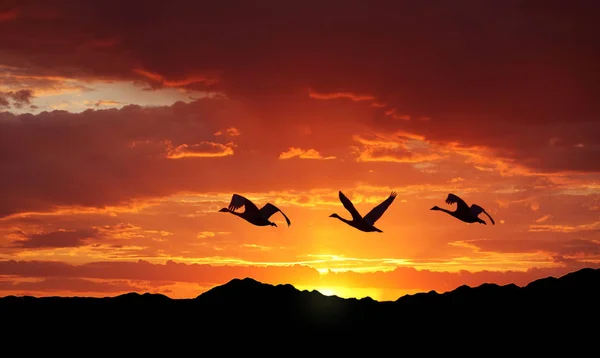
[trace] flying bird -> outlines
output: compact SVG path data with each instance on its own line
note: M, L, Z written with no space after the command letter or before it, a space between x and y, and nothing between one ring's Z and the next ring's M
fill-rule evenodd
M450 193L445 201L448 204L452 204L456 203L457 207L455 211L452 211L434 206L429 210L436 210L445 212L454 217L464 222L469 223L473 223L477 222L486 225L486 222L478 217L479 214L483 213L487 215L493 225L495 225L493 218L481 207L473 203L470 207L461 198L454 194Z
M335 213L329 216L335 218L336 218L349 225L363 232L378 232L382 233L383 231L374 226L375 222L382 216L394 200L396 196L396 192L392 192L388 198L374 208L367 214L363 217L356 209L350 200L339 190L339 198L345 208L349 211L352 216L352 220L344 219Z
M278 208L271 203L267 203L260 209L250 200L238 194L233 194L229 207L220 209L219 212L228 212L241 218L256 226L278 226L273 222L269 221L270 217L277 212L280 212L286 220L288 227L291 225L289 218ZM237 212L235 211L243 206L245 208L243 212Z

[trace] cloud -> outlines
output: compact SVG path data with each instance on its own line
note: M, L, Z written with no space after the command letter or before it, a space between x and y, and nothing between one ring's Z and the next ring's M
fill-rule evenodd
M240 134L240 130L234 127L230 127L222 131L220 130L214 134L217 136L225 135L234 137L235 136L239 136Z
M97 238L99 234L97 230L91 229L86 229L82 230L61 230L31 234L22 234L23 239L14 240L12 244L16 247L25 248L43 248L66 247L75 247L88 244L88 240Z
M148 80L152 88L169 87L184 87L200 83L210 85L219 81L215 78L211 78L208 76L197 75L195 76L191 76L175 80L170 80L163 76L157 73L138 68L134 68L133 71L135 73L142 76Z
M187 144L182 144L175 147L168 141L167 158L173 159L190 158L204 158L229 156L234 154L234 149L233 151L234 144L231 142L224 144L212 142L203 142L196 144L189 145Z
M16 108L20 108L26 105L30 105L33 97L33 91L28 89L22 89L17 91L3 92L0 91L0 107L10 107L9 99L13 100L12 101L12 105Z
M279 159L288 159L296 157L302 159L315 159L326 160L335 159L335 156L331 156L323 157L319 152L314 149L309 149L305 150L300 148L294 147L290 147L288 151L283 152L279 155Z
M147 109L139 106L129 105L117 110L89 110L76 114L59 111L42 113L34 116L0 113L0 160L9 175L0 178L0 191L4 199L0 205L0 216L23 211L41 211L60 206L95 206L118 205L139 198L165 195L192 188L203 176L207 182L211 181L208 169L212 164L200 161L232 155L235 144L230 141L221 143L214 134L226 119L219 118L218 113L208 107L219 107L218 102L207 103L201 100L194 105L176 104L172 106ZM180 158L194 158L195 164L183 163ZM203 175L189 175L195 172Z
M570 233L578 232L593 231L600 232L600 221L598 221L593 223L576 225L562 225L558 224L554 225L541 224L531 225L529 227L529 232L547 232Z
M344 16L340 15L337 1L325 6L314 1L268 2L272 9L290 14L285 21L271 19L261 6L249 3L227 12L227 20L218 20L227 5L218 3L202 6L191 3L172 8L156 7L139 16L137 2L127 5L116 15L94 0L76 9L57 3L52 12L61 16L35 16L40 23L53 21L52 31L20 18L34 16L30 10L18 8L2 14L4 30L0 36L0 46L11 49L10 56L4 56L5 65L16 66L25 63L39 74L87 79L106 78L143 82L151 88L209 89L224 92L230 99L243 101L252 106L257 116L285 116L277 101L290 93L324 102L350 102L373 109L372 120L384 132L401 129L424 136L434 144L461 143L464 148L487 148L491 154L541 172L600 171L597 159L600 148L595 142L600 130L595 120L599 107L592 94L599 92L595 68L599 56L593 35L594 21L589 3L571 4L567 9L552 4L545 6L543 17L535 6L524 10L517 2L508 2L493 11L472 0L451 6L442 1L435 2L442 11L430 13L425 5L411 6L402 3L375 5L344 4ZM506 53L519 54L519 62L498 60ZM566 10L577 22L568 26L561 21ZM201 9L208 19L200 22L193 16ZM211 33L207 39L197 39L196 33ZM80 13L95 13L94 17L82 17ZM45 3L33 1L33 5L43 8ZM466 22L472 24L470 28L458 25ZM159 20L163 26L149 26ZM243 33L242 40L231 33ZM105 46L82 46L93 43ZM314 25L306 29L307 20ZM379 41L357 41L375 38Z
M52 12L62 15L42 19L60 24L47 31L19 18L2 24L7 28L0 35L0 46L12 50L3 60L14 81L18 75L66 87L65 79L77 80L77 86L103 80L133 81L155 89L167 87L183 91L199 89L222 92L229 101L213 114L230 119L210 128L213 134L232 128L245 131L244 120L255 128L248 128L248 138L262 138L264 143L244 148L236 146L235 153L264 153L268 146L278 147L275 159L291 143L301 149L315 148L326 157L347 158L351 146L362 163L434 163L458 156L483 172L512 172L516 175L574 172L598 172L598 146L594 143L600 129L595 118L600 108L591 94L600 81L594 81L596 51L590 34L595 22L585 4L571 5L569 10L577 24L567 28L561 21L564 9L548 5L542 17L534 8L525 10L511 2L494 12L471 0L452 7L440 1L441 13L430 14L423 5L389 4L369 7L367 16L362 6L344 4L345 16L339 16L339 6L308 2L270 2L272 7L291 14L286 21L267 19L262 7L246 3L233 13L227 10L227 21L216 20L225 8L220 3L201 7L209 19L200 23L191 14L197 13L198 5L184 4L173 9L153 8L139 18L135 2L123 8L117 16L93 0L76 10L57 3ZM430 147L405 149L401 140L395 148L352 141L352 134L364 139L372 132L389 134L402 131ZM165 121L163 125L188 123L188 135L200 129L199 119L190 110L177 121ZM174 146L213 142L225 146L221 136L172 141ZM517 63L498 60L503 53L519 53L523 60ZM238 27L251 51L237 45L242 41L230 35ZM381 39L361 46L345 39ZM456 24L471 22L479 31L470 31ZM164 27L150 27L148 21L160 19ZM197 39L196 33L211 33L210 39ZM313 134L291 135L303 128ZM149 183L146 193L153 194L158 191ZM176 190L188 190L190 185L175 185ZM80 13L95 13L94 18L82 17ZM307 18L315 25L308 30L305 25ZM420 168L424 174L433 172L433 168ZM527 66L542 60L545 66ZM543 39L557 37L561 40L550 42ZM93 42L104 46L84 47ZM17 8L19 15L30 10ZM262 26L248 22L252 17ZM402 14L402 21L390 14ZM221 148L215 152L225 153L230 150ZM145 128L146 133L161 128ZM530 32L533 25L539 32Z
M100 100L96 102L95 101L94 106L98 107L109 106L118 106L122 104L121 102L109 100Z
M316 99L328 100L337 99L348 99L356 102L365 101L371 101L375 100L375 97L368 95L358 95L351 93L344 92L330 93L318 93L311 90L309 93L309 97Z
M552 215L545 215L535 220L536 224L540 224L549 220L552 219Z
M98 282L90 280L74 278L49 278L31 282L25 281L26 282L0 280L0 291L23 291L46 292L67 292L72 294L81 293L113 293L111 294L126 292L141 292L141 288L123 281Z
M358 153L357 161L362 162L388 162L411 163L418 163L438 161L444 158L436 153L430 151L427 143L415 137L403 137L404 133L399 133L391 136L378 133L373 133L370 135L354 135L354 140L360 144L354 150Z
M224 235L231 234L228 232L219 232L205 231L201 231L203 232L199 232L196 236L196 238L201 239L211 239L219 235Z
M178 263L169 260L164 264L154 264L141 260L137 262L95 262L79 265L45 261L0 261L0 275L11 275L16 284L6 281L0 282L0 290L9 291L25 290L79 292L97 292L156 291L151 286L157 287L183 283L197 284L195 291L189 292L189 297L195 296L205 290L215 285L223 284L234 278L252 277L262 282L275 284L290 283L295 285L313 287L342 286L348 288L374 288L394 290L417 290L426 291L434 289L441 293L465 284L475 286L488 282L500 284L515 283L522 286L533 280L550 276L560 276L572 271L574 267L542 268L535 268L524 271L508 271L504 272L490 271L471 272L467 271L447 272L420 270L410 267L399 267L392 271L367 273L351 272L330 272L326 274L319 274L315 269L300 265L277 267L216 266ZM136 282L142 283L144 288L140 289ZM21 282L27 279L31 282Z
M450 179L449 182L452 183L456 183L464 181L465 179L461 177L457 177Z
M563 240L557 239L553 240L533 239L518 239L514 240L500 239L478 239L474 240L452 242L453 245L468 247L480 252L511 253L520 253L545 252L552 256L569 257L575 259L588 257L597 259L600 255L600 242L595 240L583 239L571 239Z
M357 180L390 186L391 178L371 174L363 169L350 176L346 175L349 160L356 159L351 147L356 127L346 122L347 127L340 131L334 121L324 123L306 116L301 123L314 129L314 133L308 136L292 127L278 127L275 118L269 116L268 125L277 127L267 141L261 125L247 105L228 99L203 98L189 103L178 102L172 105L150 107L127 105L117 109L89 109L79 113L57 111L17 115L6 112L0 113L0 159L9 175L0 177L0 193L4 199L0 203L0 216L22 213L93 208L97 210L113 210L117 207L138 207L152 200L181 193L232 192L300 191L336 187L355 187ZM418 140L403 136L399 145L408 148L415 156L430 155ZM305 111L322 110L334 113L341 110L328 101L313 101L306 99ZM420 178L416 174L393 180L395 186L419 182ZM337 160L278 160L279 155L285 159L291 155L304 159L341 159ZM281 156L281 149L291 142L300 144ZM247 178L261 178L261 181L239 180L241 171ZM341 134L332 140L331 130Z

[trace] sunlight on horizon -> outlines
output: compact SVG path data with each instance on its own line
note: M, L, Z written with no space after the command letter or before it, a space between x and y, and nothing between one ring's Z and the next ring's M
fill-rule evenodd
M425 290L413 289L387 289L355 287L333 286L319 286L293 285L299 290L306 290L310 291L315 290L326 296L337 296L346 299L352 298L361 299L367 297L369 297L377 301L394 301L404 295L425 292Z

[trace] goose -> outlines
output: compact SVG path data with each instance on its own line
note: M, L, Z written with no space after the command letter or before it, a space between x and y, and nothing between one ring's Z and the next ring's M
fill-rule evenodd
M260 209L250 200L238 194L233 194L228 208L223 208L218 211L221 212L227 212L237 216L256 226L278 226L273 222L269 221L270 217L277 212L280 212L286 220L288 227L292 224L289 219L279 208L270 203L267 203ZM244 205L245 208L244 212L235 212L238 209Z
M341 217L335 213L330 215L330 217L336 218L349 225L363 232L377 232L382 233L383 231L373 225L381 217L394 200L396 196L396 192L392 192L387 199L375 207L367 214L363 217L361 216L352 203L340 190L339 193L339 198L345 208L349 211L352 216L352 221Z
M492 224L495 225L493 218L481 207L475 204L473 204L469 207L464 200L463 200L455 194L449 193L445 201L448 204L452 204L456 203L457 207L455 211L452 211L434 206L429 210L436 210L445 212L454 217L464 222L469 223L473 223L477 222L481 224L487 225L486 222L478 217L479 213L484 213L490 219Z

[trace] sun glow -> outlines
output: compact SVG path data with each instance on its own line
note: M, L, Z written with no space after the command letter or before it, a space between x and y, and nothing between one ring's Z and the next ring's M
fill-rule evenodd
M337 296L343 298L356 298L360 299L366 297L370 297L376 300L389 299L388 297L383 297L379 289L373 288L352 287L336 286L294 286L300 290L306 290L310 291L315 290L326 296Z
M413 294L425 291L421 289L383 289L371 287L356 287L334 286L321 286L317 287L303 286L299 286L295 285L296 288L300 290L306 290L310 291L315 290L326 296L335 296L346 299L353 298L360 299L368 297L374 300L381 301L394 301L403 296L409 294Z
M318 288L317 291L318 291L322 294L326 296L335 296L333 295L339 296L335 290L331 288Z

